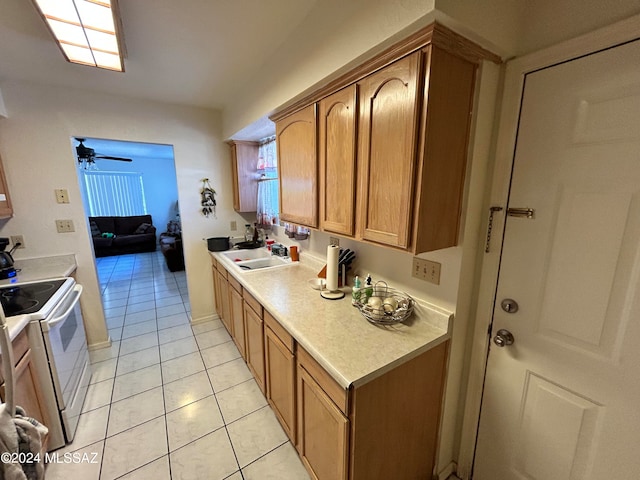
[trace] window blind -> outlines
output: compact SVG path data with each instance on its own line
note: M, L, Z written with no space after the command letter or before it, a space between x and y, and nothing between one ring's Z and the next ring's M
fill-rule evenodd
M87 196L87 202L90 216L127 216L148 214L145 200L142 173L130 172L84 171L84 179Z

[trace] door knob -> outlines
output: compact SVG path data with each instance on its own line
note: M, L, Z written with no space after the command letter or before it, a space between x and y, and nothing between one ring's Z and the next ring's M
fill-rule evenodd
M501 307L505 312L510 313L515 313L518 311L519 307L518 303L515 300L508 298L501 301Z
M512 345L514 342L514 338L512 334L508 330L504 329L500 329L495 336L493 340L498 347L502 347Z

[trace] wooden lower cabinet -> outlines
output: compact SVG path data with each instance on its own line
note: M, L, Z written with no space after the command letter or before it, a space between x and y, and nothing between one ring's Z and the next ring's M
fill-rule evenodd
M21 406L29 417L33 417L45 426L52 424L45 404L44 396L41 391L39 379L32 362L31 350L28 345L27 330L25 329L13 340L12 344L14 352L15 369L14 378L15 383L14 398L15 404ZM0 398L4 403L5 399L5 382L0 388ZM47 451L46 439L45 439L42 451ZM0 361L0 371L3 369Z
M218 277L217 262L214 258L212 261L212 271L213 285L214 301L215 311L220 318L222 315L222 307L220 295L220 281Z
M216 271L220 300L220 311L219 315L223 323L227 330L233 338L233 325L231 317L231 311L229 287L226 270L222 267Z
M276 334L267 324L265 328L265 353L266 375L266 391L267 399L283 428L292 442L296 443L295 412L295 373L296 365L294 353L287 346L284 342ZM265 313L265 323L270 316L267 311Z
M262 315L262 307L259 308L260 313L256 312L249 303L245 299L244 303L246 359L247 364L263 394L266 394L265 373L264 342L264 329Z
M245 333L244 304L240 286L240 292L234 287L230 278L229 280L230 313L233 333L233 339L243 359L247 358L246 354Z
M287 435L295 446L306 469L314 480L360 480L383 479L408 480L433 478L449 342L442 343L360 385L352 385L347 389L336 382L333 378L243 286L219 265L214 274L222 319L244 357L249 368ZM23 373L25 380L33 374Z
M297 377L298 442L297 449L304 465L314 478L324 480L339 480L347 478L348 466L348 457L349 421L304 367L298 364Z

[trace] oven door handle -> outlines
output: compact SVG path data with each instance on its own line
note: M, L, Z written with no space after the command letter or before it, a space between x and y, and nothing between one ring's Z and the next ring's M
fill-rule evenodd
M68 316L71 311L76 305L80 297L83 290L82 285L76 284L75 288L68 294L75 296L66 310L60 315L55 316L51 320L46 322L48 325L49 329L53 328L59 323L65 320Z

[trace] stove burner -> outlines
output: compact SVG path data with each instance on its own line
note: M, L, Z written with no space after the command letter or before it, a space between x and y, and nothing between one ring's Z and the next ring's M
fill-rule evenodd
M28 310L33 309L30 311L36 311L39 304L38 300L28 299L20 299L17 301L9 301L8 303L2 302L3 308L7 317L8 317L24 313Z
M33 313L37 312L51 297L64 282L64 279L49 281L37 282L19 285L14 285L0 288L0 300L6 316L10 316Z

